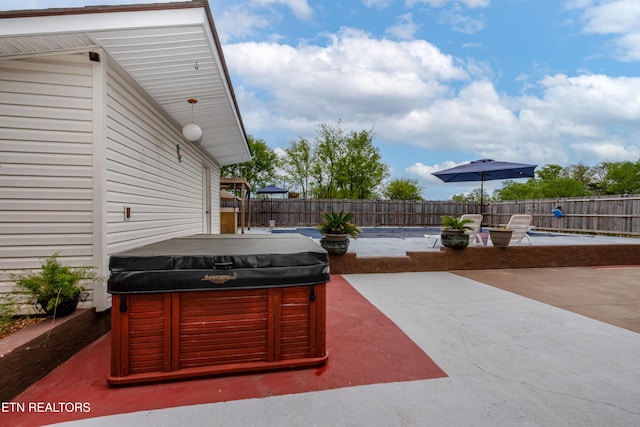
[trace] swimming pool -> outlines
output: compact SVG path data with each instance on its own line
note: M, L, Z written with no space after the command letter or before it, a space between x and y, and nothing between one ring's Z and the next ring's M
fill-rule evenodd
M409 238L423 238L425 234L430 235L438 235L442 232L440 227L362 227L362 233L358 234L358 238L398 238L402 239ZM311 238L320 239L324 236L315 227L301 227L299 228L290 228L274 229L270 232L274 234L289 233L298 233ZM564 236L575 237L575 234L566 234L538 231L531 230L527 233L532 236L560 237ZM486 226L482 231L487 231Z
M441 230L439 227L362 227L362 233L358 234L358 238L422 238L426 234L440 234ZM287 233L298 233L308 237L320 239L324 236L315 228L311 227L300 227L302 228L280 229L274 229L270 232L274 234Z

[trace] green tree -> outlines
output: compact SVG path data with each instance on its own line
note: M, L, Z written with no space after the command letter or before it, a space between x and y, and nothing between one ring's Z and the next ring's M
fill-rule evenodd
M605 179L608 169L606 164L607 163L603 162L591 168L594 174L592 188L593 193L597 195L603 195L605 190L605 186L604 183Z
M277 171L279 164L279 160L276 154L267 144L264 140L254 138L248 134L247 139L250 150L252 154L252 161L244 163L224 166L221 169L221 177L244 177L254 190L254 191L264 187L275 182L278 176Z
M345 141L345 155L338 162L339 167L337 183L339 197L350 199L372 199L376 194L376 190L380 187L384 180L388 175L388 166L383 163L379 148L373 144L373 135L372 131L363 131L357 132L351 132Z
M318 127L313 156L314 166L312 170L313 181L312 188L315 197L320 198L338 198L339 194L337 186L338 178L340 171L340 161L345 155L345 139L344 132L340 127L339 121L338 126L333 127L323 123Z
M469 192L471 193L454 195L451 198L452 201L461 202L480 202L481 198L481 191L480 187L479 187ZM483 199L482 197L483 202L491 201L493 198L488 194L486 190L483 189Z
M423 200L422 196L423 188L416 179L402 178L398 178L388 182L383 191L384 196L392 200Z
M603 162L598 165L590 167L580 163L563 168L555 164L546 165L536 171L536 178L529 180L525 183L519 183L509 180L503 182L502 188L496 191L497 200L521 200L541 198L578 197L593 195L640 194L640 159L634 163L630 161L622 162Z
M301 190L302 196L305 200L308 195L309 185L309 181L312 175L313 167L312 147L308 140L301 138L297 141L293 141L285 151L287 156L285 161L282 162L282 170L286 173L285 180Z
M516 182L512 180L507 180L502 183L502 187L494 192L497 200L523 200L543 197L537 191L535 182L532 179L525 183Z
M612 195L615 194L640 194L640 160L634 163L629 161L609 163L610 162L602 162L606 169L606 173L601 184L604 194Z
M538 183L539 189L541 196L536 198L580 197L588 195L588 191L581 182L569 177L562 177Z
M583 169L572 169L553 164L548 164L536 171L536 178L530 179L525 183L521 183L510 180L503 182L502 188L496 191L497 200L521 200L543 198L574 197L586 196L589 192L588 187L584 185L582 179L586 179L586 171ZM572 177L572 174L579 177L579 179Z
M599 181L597 179L597 169L592 167L587 166L582 163L579 163L575 165L569 166L565 169L569 177L575 180L580 182L587 192L592 194L597 192L598 188Z
M335 127L324 123L319 126L313 148L313 167L311 171L312 181L310 188L313 195L317 198L330 198L369 199L374 197L382 183L388 175L388 167L383 161L379 150L373 143L373 131L352 132L347 135L338 122Z
M570 168L564 168L555 164L550 164L545 166L536 172L536 180L530 181L529 184L534 189L528 198L546 198L569 197L576 197L588 195L588 189L581 180L584 178L577 179L572 177L572 172ZM573 176L577 176L574 171Z
M555 179L560 178L563 174L563 170L562 166L555 164L547 164L535 171L536 178L541 181L546 181Z

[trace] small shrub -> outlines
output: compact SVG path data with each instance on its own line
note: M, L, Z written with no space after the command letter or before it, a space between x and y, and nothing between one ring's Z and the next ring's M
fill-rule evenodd
M28 294L32 303L37 303L46 311L52 310L61 300L74 298L87 289L81 283L82 281L98 279L94 267L71 267L60 263L56 253L46 260L42 266L42 270L38 273L30 272L23 274L10 276L16 283L17 289Z
M4 336L6 334L10 332L12 326L13 320L17 310L17 306L14 294L6 294L1 296L0 297L0 336Z
M352 212L345 213L342 211L338 213L323 213L323 217L325 221L318 225L318 230L324 234L346 234L354 238L363 230L349 222L354 218L354 213Z
M463 219L455 217L449 216L442 216L442 225L444 230L459 230L461 231L470 230L473 229L466 224L473 222L471 219Z

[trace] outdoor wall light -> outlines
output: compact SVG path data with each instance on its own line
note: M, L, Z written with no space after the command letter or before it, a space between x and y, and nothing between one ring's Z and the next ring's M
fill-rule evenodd
M193 115L193 110L195 103L199 102L195 98L191 98L186 101L191 104L192 108L192 121L186 124L182 129L182 133L184 137L188 140L193 142L198 141L201 137L203 132L201 128L194 122Z

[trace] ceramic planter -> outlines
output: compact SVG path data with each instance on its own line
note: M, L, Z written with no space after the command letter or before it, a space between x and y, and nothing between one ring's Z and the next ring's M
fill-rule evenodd
M443 246L448 247L455 249L462 249L467 247L469 243L469 236L460 230L443 230L441 233L441 242Z
M330 253L335 254L343 254L348 251L349 243L349 234L335 234L327 233L324 238L321 239L320 243L322 247Z
M489 229L490 236L493 246L500 247L507 247L509 244L512 236L513 230L505 229Z

